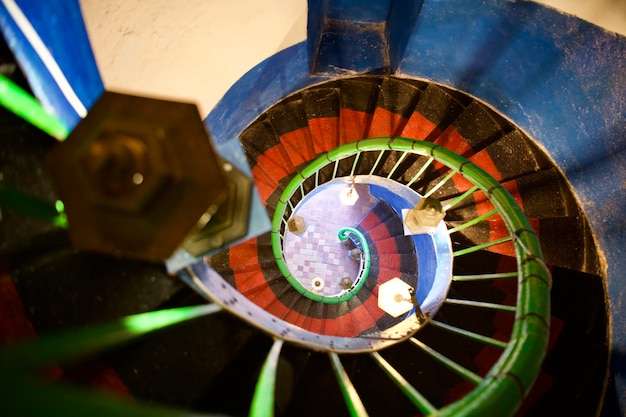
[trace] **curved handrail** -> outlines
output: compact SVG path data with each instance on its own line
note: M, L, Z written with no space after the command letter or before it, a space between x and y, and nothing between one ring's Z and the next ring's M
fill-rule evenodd
M364 235L359 230L352 227L343 227L338 232L338 238L342 241L347 241L349 238L349 234L354 234L359 240L362 250L362 267L360 270L354 285L348 292L355 294L363 287L370 273L370 253L369 246Z
M350 233L356 234L363 246L363 253L365 264L360 273L360 279L355 286L344 294L337 296L327 296L316 293L305 288L291 273L282 254L282 244L280 240L279 232L272 232L272 247L277 265L280 271L288 281L299 293L308 298L317 301L329 304L336 304L347 301L356 295L358 291L362 288L369 274L370 266L370 254L369 247L362 233L356 229L347 227L339 230L338 235L339 239L343 241L348 239L346 234L344 238L341 234ZM279 239L280 257L276 256L274 239L277 234Z
M449 150L433 143L398 137L365 139L342 145L320 156L308 165L288 183L277 204L272 223L272 248L279 268L287 278L291 275L282 255L281 227L285 210L291 197L306 179L327 165L361 152L390 150L403 151L430 157L469 180L487 196L497 209L512 237L518 261L518 297L515 309L515 321L511 337L506 349L479 385L463 399L438 410L437 416L480 416L486 414L510 415L518 408L538 374L547 348L549 328L551 276L544 263L540 244L532 226L513 198L506 189L490 175L472 162ZM295 288L302 287L292 276L290 281ZM322 302L324 297L319 296Z

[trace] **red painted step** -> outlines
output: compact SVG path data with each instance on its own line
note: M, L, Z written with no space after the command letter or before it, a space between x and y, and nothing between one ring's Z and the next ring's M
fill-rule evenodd
M314 150L316 154L321 154L335 148L339 145L339 93L338 88L319 88L317 89L312 89L302 92L303 103L309 129L313 143Z
M400 135L407 123L420 97L422 92L416 83L393 78L384 78L380 85L375 108L366 137L373 137L396 136Z

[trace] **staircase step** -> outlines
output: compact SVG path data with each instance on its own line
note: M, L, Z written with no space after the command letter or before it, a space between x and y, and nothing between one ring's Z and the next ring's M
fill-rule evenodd
M265 270L267 271L269 268L262 269L260 265L258 266L250 265L246 267L238 269L234 274L235 284L235 288L249 299L253 300L259 292L264 292L265 288L269 286L267 279L263 272Z
M279 105L274 106L267 110L267 114L276 132L294 167L300 167L313 160L317 155L313 145L313 142L303 101L297 95L287 100L282 101Z
M413 138L420 140L434 141L464 108L463 104L449 94L443 89L432 84L426 87L405 126L399 135L404 137Z
M306 326L312 319L308 315L311 308L311 304L318 302L305 297L301 297L301 300L298 301L300 311L305 311L305 314L300 314L297 310L292 310L282 319L299 327L309 330Z
M310 89L302 92L302 98L315 152L319 154L323 153L335 148L339 145L339 123L340 109L339 88L325 88Z
M602 270L594 240L588 225L582 217L553 217L539 219L536 228L544 257L548 265L586 273L600 275Z
M300 326L314 333L321 333L324 325L323 320L324 308L324 304L319 302L311 302L307 311L305 319Z
M379 89L379 84L377 79L364 78L360 79L348 79L340 81L340 106L339 129L339 140L340 144L344 144L360 140L367 136L376 106Z
M520 177L515 180L517 191L522 202L521 206L527 217L545 218L548 217L568 217L573 214L577 215L579 210L576 203L572 201L568 201L565 195L571 193L566 182L557 168L551 168L546 170L540 171ZM514 193L513 197L518 197Z
M543 158L538 156L536 146L529 141L523 133L518 130L514 130L468 158L471 161L486 171L493 177L500 182L510 180L546 168Z
M494 113L486 109L485 106L477 102L472 102L459 114L434 142L466 158L503 137L505 133L500 122L496 117Z
M395 78L384 78L381 83L374 114L366 137L382 137L399 135L403 130L411 115L421 95L421 91L419 87L415 82L411 82Z
M381 269L385 269L397 271L400 274L408 274L417 277L417 260L415 256L411 256L396 254L387 254L380 257L379 264Z
M416 250L412 236L396 236L383 240L377 241L375 245L378 255L383 256L389 254L414 255Z
M270 120L267 116L262 116L240 134L240 139L243 149L253 173L258 164L265 171L270 178L277 182L295 172L295 168L291 162L291 160Z

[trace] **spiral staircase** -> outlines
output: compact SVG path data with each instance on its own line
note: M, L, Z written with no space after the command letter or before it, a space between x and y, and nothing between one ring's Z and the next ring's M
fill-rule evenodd
M605 395L610 345L603 261L585 213L560 167L524 130L480 100L460 90L419 77L386 75L334 75L291 85L279 93L267 87L267 108L257 104L253 92L247 100L254 104L235 130L265 213L272 219L272 230L211 255L172 276L159 266L74 252L63 231L3 211L3 243L2 303L6 320L1 320L4 342L70 328L86 328L73 347L61 336L57 342L64 354L54 351L54 342L30 353L49 366L43 377L72 384L95 387L121 397L132 397L152 405L135 411L150 415L188 415L179 408L215 415L243 415L272 409L277 415L519 415L540 416L558 412L573 415L597 415ZM11 115L3 114L3 129L18 140L3 144L3 174L24 190L54 199L54 192L42 168L43 154L54 144L50 138ZM358 272L367 264L368 276L350 298L324 297L296 277L317 253L336 252L342 265L354 266L345 251L362 248ZM8 412L47 415L23 390L28 389L65 411L76 405L79 415L130 411L91 392L78 397L17 379L1 383L5 395L16 400ZM405 212L426 196L439 200L446 210L445 220L433 234L412 235L404 226ZM415 289L416 309L393 318L377 305L380 286L396 277ZM137 324L137 333L152 332L140 340L121 345L129 336L113 337L114 329L92 328L96 323L151 311L164 314L157 324ZM313 233L338 216L364 240L350 238L339 244L344 254ZM310 205L322 204L329 200L331 209L306 212L307 232L300 236L290 232L287 221ZM357 206L331 208L338 192L352 185L359 195ZM303 265L288 255L309 233L313 252L299 252ZM0 363L29 361L29 347L21 348L25 353L10 352ZM160 327L197 316L204 316L158 332ZM222 107L212 114L218 120Z

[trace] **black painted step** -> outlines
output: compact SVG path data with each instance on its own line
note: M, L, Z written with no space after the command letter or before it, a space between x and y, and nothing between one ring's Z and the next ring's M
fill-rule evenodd
M333 149L339 145L339 123L340 107L339 88L326 87L304 90L301 94L308 123L312 138L315 151L319 154Z
M340 144L348 143L363 139L367 136L376 106L378 96L380 79L376 78L353 78L340 81L340 99L339 132L339 140Z
M274 106L267 110L267 114L282 145L290 159L291 165L299 169L306 165L317 156L316 150L314 148L304 104L299 95L296 95L284 101L279 106Z
M413 112L416 105L427 83L395 78L383 78L381 83L380 83L376 106L372 120L366 137L396 136L400 135Z

